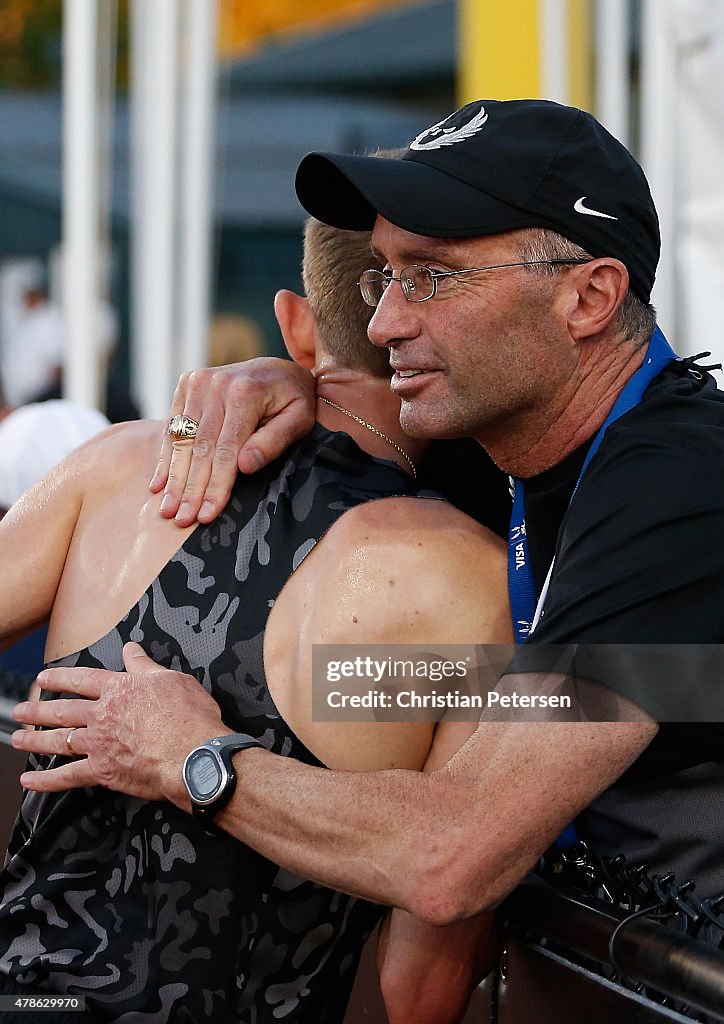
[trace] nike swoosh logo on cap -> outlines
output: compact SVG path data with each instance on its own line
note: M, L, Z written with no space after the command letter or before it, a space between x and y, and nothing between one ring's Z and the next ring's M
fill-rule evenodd
M588 197L584 195L577 200L574 205L574 210L581 214L603 218L605 219L618 220L617 217L592 209L584 205L584 200Z

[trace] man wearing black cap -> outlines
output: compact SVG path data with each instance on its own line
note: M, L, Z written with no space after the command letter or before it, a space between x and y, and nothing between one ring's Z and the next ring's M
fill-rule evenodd
M520 653L501 683L501 695L527 695L552 686L572 689L580 700L579 721L506 721L492 711L450 764L427 778L402 772L326 773L255 749L238 754L239 789L216 824L289 867L338 888L401 906L436 924L468 916L505 896L572 819L598 855L623 852L657 871L695 877L701 897L724 891L721 807L724 779L721 694L706 686L712 654L724 640L724 551L718 542L724 499L724 398L705 371L675 357L657 327L649 299L659 253L658 221L644 175L629 153L587 113L544 101L478 101L419 134L401 160L311 153L300 164L296 190L308 211L337 227L373 230L373 247L385 270L363 273L359 287L376 310L368 330L373 344L389 348L404 429L417 436L474 436L516 483L510 531L510 592ZM266 422L239 454L240 469L264 463L306 423L266 424L271 409L300 404L305 382L293 375L261 398L254 379L269 379L266 363L232 386L224 427L217 403L201 400L205 374L184 380L173 409L202 421L198 436L226 447L239 432L231 405L243 397L244 417ZM143 753L159 729L148 720L134 740L133 774L147 796L184 801L181 766L186 750L169 748L163 778ZM193 518L213 464L200 453L178 519ZM209 518L224 489L216 462L201 518ZM119 750L114 784L123 787L129 759ZM130 708L107 705L121 735ZM173 515L180 496L173 480L164 512ZM546 645L568 645L565 662Z
M411 233L438 238L471 238L533 227L554 229L595 256L614 256L626 264L632 289L646 304L653 284L660 246L657 214L643 172L630 155L589 113L544 101L488 101L471 103L416 137L401 160L312 153L303 159L296 178L299 200L319 218L352 229L373 228L376 214Z

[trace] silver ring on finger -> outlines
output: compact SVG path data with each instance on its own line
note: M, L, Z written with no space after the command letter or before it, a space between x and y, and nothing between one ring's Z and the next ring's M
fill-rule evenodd
M176 441L183 440L191 440L196 437L199 426L199 422L192 418L184 414L179 414L171 417L168 422L166 429L166 433L171 439Z

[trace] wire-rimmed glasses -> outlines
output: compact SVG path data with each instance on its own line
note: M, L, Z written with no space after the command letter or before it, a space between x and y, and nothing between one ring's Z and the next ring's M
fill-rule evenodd
M557 264L582 264L590 262L590 258L560 258L510 263L443 272L435 271L424 265L410 265L402 269L396 278L390 270L369 269L363 272L358 282L362 298L367 305L376 307L392 281L399 281L404 297L411 302L423 302L435 297L438 280L478 272L516 267Z

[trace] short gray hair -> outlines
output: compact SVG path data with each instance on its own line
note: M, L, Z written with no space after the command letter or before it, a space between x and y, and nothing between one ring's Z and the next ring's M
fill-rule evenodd
M519 230L519 248L521 260L530 261L556 259L566 259L593 258L589 252L555 231L545 228L531 228ZM656 311L652 305L645 303L629 289L617 314L616 325L625 340L631 340L642 346L649 341L656 325ZM531 273L541 276L552 276L566 268L559 265L543 264L543 265L525 268Z

